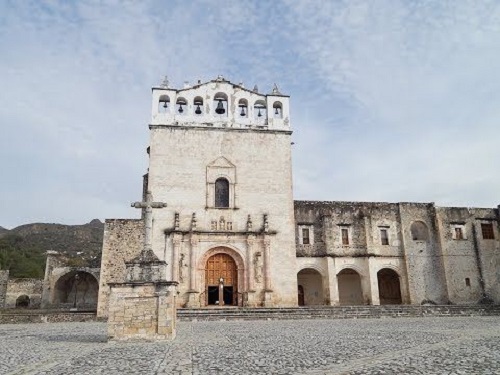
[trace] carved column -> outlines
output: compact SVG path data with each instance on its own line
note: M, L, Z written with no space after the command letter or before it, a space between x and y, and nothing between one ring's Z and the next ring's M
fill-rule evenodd
M264 242L264 257L265 279L265 290L268 291L272 291L271 278L271 273L270 254L270 250L271 242L269 238L265 237Z
M196 290L196 255L198 243L198 240L197 235L193 234L191 237L191 242L190 240L191 245L190 252L190 265L189 280L189 284L190 292L195 292Z
M174 232L173 237L173 241L172 262L172 281L174 281L178 282L179 280L179 255L181 243L181 235Z
M271 240L266 236L264 236L264 279L265 277L264 284L264 307L272 307L272 298L271 271L270 254Z
M247 290L252 292L255 290L254 287L254 264L253 266L254 258L254 251L255 235L248 235L247 238L247 268L246 266L247 272Z

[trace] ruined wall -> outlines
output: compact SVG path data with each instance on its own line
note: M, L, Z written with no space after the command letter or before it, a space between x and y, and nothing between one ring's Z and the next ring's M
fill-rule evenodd
M107 219L105 223L102 254L100 282L99 287L98 309L97 313L99 317L103 317L107 316L109 292L108 282L124 282L126 269L124 262L133 258L139 254L143 246L143 237L144 229L143 221L139 220L125 219Z
M42 288L43 284L43 280L27 278L28 279L9 279L7 286L6 298L5 305L6 308L12 308L16 307L16 302L19 297L24 296L29 296L29 305L25 307L36 308L40 307L41 302Z
M479 251L479 263L481 267L485 291L486 296L492 299L496 304L500 304L500 220L499 215L500 207L494 210L475 210L475 231L477 235L477 240ZM481 232L481 224L485 223L491 223L493 227L493 231L494 239L484 239Z
M0 309L5 307L5 303L9 274L9 270L0 270Z

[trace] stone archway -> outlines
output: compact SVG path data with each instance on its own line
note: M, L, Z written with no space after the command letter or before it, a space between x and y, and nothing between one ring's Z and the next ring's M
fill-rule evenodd
M16 305L15 303L16 308L28 308L30 305L30 299L28 295L20 295L16 300Z
M363 293L362 291L361 278L358 272L350 268L346 268L337 274L337 278L339 295L339 301L340 305L360 305L364 304Z
M400 283L399 276L394 270L387 268L382 268L377 274L379 293L380 305L395 304L402 304L401 288Z
M204 300L204 304L208 306L212 305L215 306L237 306L241 304L241 292L244 288L243 283L243 276L244 272L242 259L237 252L229 248L223 247L218 247L208 251L203 259Z
M298 272L297 277L298 288L299 292L302 291L302 301L299 299L299 306L301 302L306 306L309 305L325 305L323 289L323 283L322 276L319 271L311 268L305 268Z
M70 308L81 308L94 309L97 307L98 289L99 287L97 279L90 273L83 271L71 271L60 277L55 284L52 304L56 306Z

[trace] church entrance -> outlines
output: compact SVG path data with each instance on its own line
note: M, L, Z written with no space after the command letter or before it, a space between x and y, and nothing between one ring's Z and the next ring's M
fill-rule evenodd
M208 258L205 269L206 301L206 305L228 305L230 306L238 304L237 291L237 277L238 275L236 263L230 255L222 253L218 253Z

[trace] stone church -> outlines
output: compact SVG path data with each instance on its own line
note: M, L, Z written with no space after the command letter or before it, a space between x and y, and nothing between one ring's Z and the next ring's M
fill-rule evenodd
M232 83L220 76L214 80L178 89L171 88L167 80L152 89L152 117L149 125L150 141L147 149L149 168L143 179L143 200L152 199L167 207L152 210L151 246L155 255L167 264L164 279L178 282L177 307L233 306L264 307L284 307L302 305L411 304L467 304L500 302L500 271L499 208L477 208L437 207L432 203L383 203L294 201L292 185L290 98L279 91L277 85L267 94ZM98 316L107 316L110 289L109 284L125 281L125 262L139 255L144 238L144 220L108 219L105 226L98 303Z

